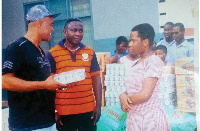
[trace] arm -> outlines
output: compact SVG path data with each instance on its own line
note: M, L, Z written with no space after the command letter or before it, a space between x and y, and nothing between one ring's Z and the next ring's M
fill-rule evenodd
M131 109L131 105L130 104L132 103L126 91L120 94L120 101L121 107L124 112L127 112L129 108L130 109Z
M153 92L157 82L158 78L154 77L148 77L150 78L145 78L142 85L142 90L135 94L131 96L130 95L130 99L133 105L135 105L143 103L149 100L152 95Z
M101 113L102 96L102 88L101 79L99 74L92 76L92 82L95 98L96 102L96 106L95 108L91 119L94 119L94 125L97 123L100 117Z
M2 75L2 89L12 91L24 92L27 91L32 91L40 89L55 90L58 88L64 87L68 86L66 84L62 84L58 82L57 83L54 79L54 76L52 76L48 77L45 81L27 81L20 79L16 77L15 77L13 73L7 73Z

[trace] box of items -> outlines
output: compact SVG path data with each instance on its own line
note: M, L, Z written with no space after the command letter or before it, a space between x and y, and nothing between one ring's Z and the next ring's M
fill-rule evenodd
M190 86L194 87L194 75L192 74L177 74L176 77L176 85L179 86L184 86L189 87Z
M110 64L110 55L111 57L110 52L97 52L96 54L98 63L99 63L100 68L102 72L106 72L105 71L106 64Z
M164 74L175 74L175 66L164 66L163 71Z
M186 57L188 58L184 58L176 60L175 67L175 74L194 74L194 57Z
M196 112L196 102L194 97L187 97L181 96L183 97L177 97L177 108L179 111L188 112Z
M195 98L195 87L193 86L177 86L177 90L176 88L177 92L177 97L181 98L182 97L188 97Z

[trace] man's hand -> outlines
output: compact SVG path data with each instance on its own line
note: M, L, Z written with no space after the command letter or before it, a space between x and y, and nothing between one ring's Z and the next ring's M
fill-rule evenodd
M127 94L123 93L121 94L120 95L120 100L121 106L123 111L125 112L129 111L127 110L132 108L131 104L132 102L128 96Z
M111 57L110 60L111 63L117 63L118 57L116 54L115 56Z
M95 126L96 124L99 120L101 115L101 106L97 107L99 106L96 106L93 112L91 119L93 119L94 123Z
M64 88L68 89L67 88L75 85L76 83L63 84L58 82L54 80L55 75L53 75L49 77L44 81L44 89L51 90L62 89L66 89Z
M55 114L56 126L57 130L61 130L63 124L61 120L61 117L58 113L57 111Z

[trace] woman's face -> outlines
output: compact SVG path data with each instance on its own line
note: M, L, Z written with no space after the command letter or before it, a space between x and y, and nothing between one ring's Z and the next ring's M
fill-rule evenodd
M142 53L143 51L143 43L142 45L143 40L141 40L141 39L138 35L138 31L132 31L130 35L130 41L129 46L130 44L130 50L129 54L131 51L131 54L136 55L138 55Z
M128 50L129 54L133 54L133 43L129 42L128 45Z

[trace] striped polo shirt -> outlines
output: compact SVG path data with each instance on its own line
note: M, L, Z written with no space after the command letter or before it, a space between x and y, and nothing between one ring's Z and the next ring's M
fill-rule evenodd
M80 48L73 54L72 52L65 48L64 44L66 40L67 39L62 39L56 46L49 50L47 54L47 58L48 58L51 65L51 72L56 74L76 69L80 69L85 68L86 74L86 78L83 80L78 82L75 86L67 88L67 90L57 90L56 93L56 97L55 101L56 109L60 115L67 115L84 113L93 111L96 105L94 93L93 91L92 80L91 76L95 75L100 74L100 69L99 65L97 61L96 55L93 49L84 45L81 42L79 45Z

